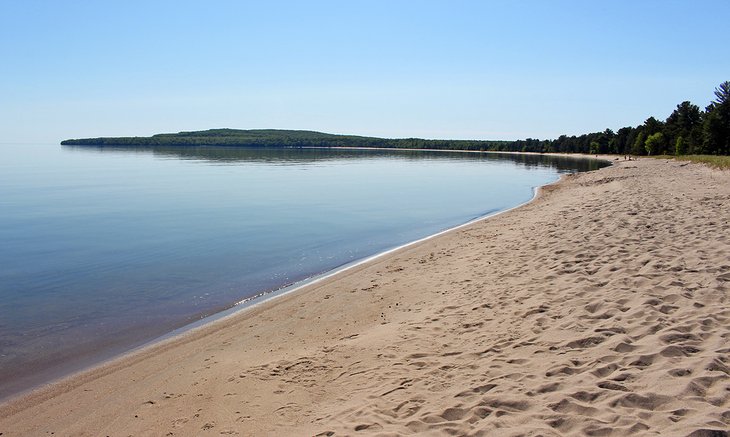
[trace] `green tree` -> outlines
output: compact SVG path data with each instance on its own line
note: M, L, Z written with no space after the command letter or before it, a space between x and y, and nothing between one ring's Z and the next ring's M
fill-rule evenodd
M631 148L631 154L636 155L643 155L645 152L645 147L644 145L646 136L644 132L640 131L637 136Z
M644 125L644 131L647 136L649 136L655 133L660 132L663 128L663 123L652 116L645 120Z
M676 140L675 145L675 155L680 156L680 155L684 155L686 152L686 148L685 144L684 139L682 136L678 136Z
M630 153L630 148L633 143L634 138L631 135L635 135L633 127L624 127L619 129L613 141L614 145L612 151L614 153L621 154L625 154Z
M688 101L684 101L676 107L676 108L666 120L663 131L668 145L676 144L676 140L680 137L683 137L684 149L693 149L700 145L702 133L702 114L698 106L692 104Z
M730 81L726 81L721 84L715 89L714 93L716 97L716 101L715 101L718 105L722 105L730 102Z
M644 144L646 151L648 155L652 155L663 149L665 138L664 140L664 136L661 132L657 132L653 134L648 136Z
M730 82L726 81L719 85L715 90L716 100L709 105L706 110L707 114L705 118L704 127L704 148L706 153L715 154L730 154Z
M600 153L601 146L598 142L594 141L590 143L590 147L589 150L590 154L592 154L596 155Z

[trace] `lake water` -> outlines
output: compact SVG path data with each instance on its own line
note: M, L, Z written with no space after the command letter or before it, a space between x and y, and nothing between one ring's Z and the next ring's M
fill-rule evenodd
M263 291L273 290L482 216L529 201L535 187L554 181L562 173L599 168L598 162L565 158L468 153L359 150L201 148L127 149L0 145L0 399L130 349Z

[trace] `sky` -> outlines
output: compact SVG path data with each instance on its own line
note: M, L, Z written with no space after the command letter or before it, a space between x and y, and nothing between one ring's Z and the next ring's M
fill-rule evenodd
M74 1L0 0L0 143L56 143L64 139L103 136L136 136L224 127L298 129L371 136L470 139L554 138L641 124L650 115L664 120L680 102L688 100L704 108L713 98L714 87L730 79L730 1L615 0L611 1L524 0L516 1L405 0L297 1Z

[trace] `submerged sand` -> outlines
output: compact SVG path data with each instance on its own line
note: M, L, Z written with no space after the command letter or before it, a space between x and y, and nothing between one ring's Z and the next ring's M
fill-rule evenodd
M730 173L673 161L644 159L567 177L542 191L537 200L523 207L402 250L194 332L1 406L0 431L3 436L30 435L349 435L358 434L541 435L614 435L711 436L710 430L730 429Z

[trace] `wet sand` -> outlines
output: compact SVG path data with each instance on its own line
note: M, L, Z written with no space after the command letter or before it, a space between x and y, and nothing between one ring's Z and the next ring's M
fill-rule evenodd
M351 435L355 434L514 435L630 435L711 436L710 430L728 430L730 420L730 173L682 162L644 159L637 161L617 161L613 167L571 176L543 189L537 199L528 205L411 246L254 308L0 406L0 432L3 436L30 435Z

